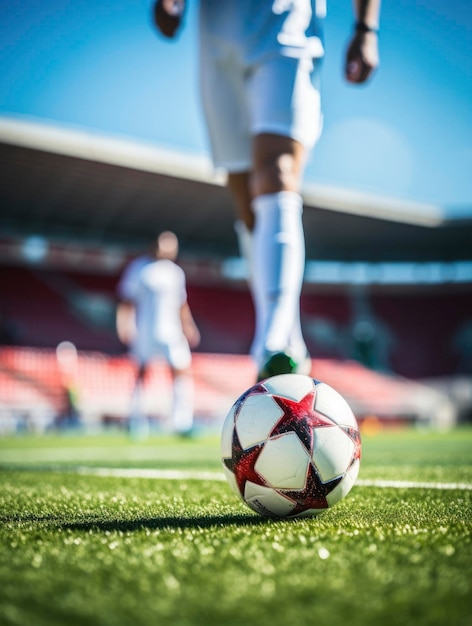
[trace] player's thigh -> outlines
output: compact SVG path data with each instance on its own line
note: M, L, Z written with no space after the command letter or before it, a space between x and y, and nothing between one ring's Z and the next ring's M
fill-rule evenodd
M202 102L209 136L213 160L216 167L222 167L231 172L241 172L249 169L251 162L251 145L250 120L243 72L235 61L228 60L216 61L206 57L202 62L200 72Z
M299 192L300 186L307 150L303 144L291 137L278 134L261 133L254 137L253 146L253 171L251 179L251 189L254 196L285 191Z
M248 84L248 96L250 101L251 117L251 131L254 136L264 133L286 136L298 141L308 150L312 148L320 135L322 123L320 96L319 89L314 85L313 81L317 60L295 58L284 56L274 56L256 67Z

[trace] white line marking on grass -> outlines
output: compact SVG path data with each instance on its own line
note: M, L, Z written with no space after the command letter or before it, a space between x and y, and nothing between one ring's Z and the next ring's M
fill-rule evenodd
M444 490L472 490L472 484L462 483L441 483L406 481L380 480L365 480L359 479L354 485L365 487L394 488L420 488Z
M178 480L199 480L222 481L226 480L224 473L214 472L184 470L162 470L152 469L130 468L105 468L79 467L76 471L80 474L85 474L108 477L139 478Z
M84 474L107 477L140 478L178 480L198 480L225 481L226 479L223 473L217 472L196 471L186 470L166 470L150 469L128 468L107 468L79 467L76 471L80 474ZM379 480L363 480L361 479L356 481L355 485L362 487L393 488L421 488L443 490L472 490L472 484L464 483L446 483L403 481Z

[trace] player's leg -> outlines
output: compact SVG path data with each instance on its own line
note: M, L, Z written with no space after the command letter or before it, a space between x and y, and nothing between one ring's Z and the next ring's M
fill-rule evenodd
M203 46L200 69L202 102L207 124L214 165L223 168L228 172L227 185L235 205L239 219L236 223L236 230L241 254L246 260L248 271L248 280L256 312L256 327L255 336L261 336L260 321L265 318L259 309L264 306L264 301L256 301L252 278L253 272L253 240L252 231L254 224L254 214L252 206L252 195L249 182L252 165L252 139L250 125L250 115L246 81L246 68L240 65L234 55L222 53L215 59L214 46L208 47ZM208 43L208 39L202 38L203 43Z
M241 219L237 221L235 225L240 251L247 264L248 280L256 312L256 323L251 352L259 368L268 351L272 353L289 349L293 356L298 355L298 367L305 361L306 349L301 330L299 307L297 305L299 294L299 288L293 274L297 267L302 272L304 244L297 206L294 215L284 218L290 222L282 226L287 232L282 235L283 243L277 239L282 227L278 216L279 202L277 196L273 207L263 213L256 229L256 235L248 228L247 221L251 227L254 220L252 196L249 191L249 176L238 175L229 175L229 186L235 199ZM270 324L270 315L275 310L272 306L275 293L280 292L281 287L279 271L282 266L281 258L285 267L290 267L290 276L283 279L286 284L277 309L283 316L282 320L275 320L273 333L278 339L277 344L266 346L267 341L273 343L268 335L268 328ZM255 236L259 244L258 251L263 257L262 261L255 258L254 242ZM287 359L278 357L278 362L283 370L287 369ZM290 213L290 200L287 204L287 197L282 197L282 204L287 205ZM280 181L271 181L272 188L278 188ZM283 332L281 328L282 322L287 328L287 332ZM235 178L238 183L245 182L247 187L234 183ZM283 184L282 189L286 190L290 188L288 184ZM290 241L286 240L290 232ZM289 365L289 370L296 367ZM282 138L284 142L288 139Z
M254 248L254 288L257 300L264 303L259 309L262 318L259 322L260 334L255 337L253 352L260 368L260 378L279 373L297 371L306 364L307 352L301 333L299 304L304 272L305 248L302 220L303 203L299 190L305 152L305 148L298 141L280 135L260 134L254 138L254 168L252 182L254 197L252 205L255 213Z
M250 188L251 173L249 169L247 171L241 172L228 172L227 187L231 194L234 201L239 219L236 226L236 230L238 237L245 237L245 233L251 233L254 227L254 213L252 207L252 202L253 198ZM238 242L243 249L250 245L246 238ZM243 255L250 254L250 249L245 249Z
M170 367L172 376L172 401L171 418L173 427L176 433L183 436L191 434L194 424L194 386L193 375L191 367L191 354L187 339L183 338L179 341L165 347L165 357Z
M143 402L145 382L147 371L147 362L141 359L138 359L137 364L137 370L134 388L132 393L129 416L129 430L131 438L142 439L147 437L149 433L149 425L147 417L143 409Z
M302 145L289 137L261 134L254 139L254 155L255 167L252 179L247 173L229 174L228 186L234 198L241 219L235 224L240 250L247 263L249 282L256 312L256 328L251 352L260 369L264 360L279 352L289 352L290 357L276 356L277 369L306 371L306 347L301 333L299 302L304 261L304 245L301 221L301 198L298 193L305 150ZM254 209L259 210L256 229L253 236ZM278 371L261 372L261 377ZM253 199L250 181L257 196ZM255 249L254 240L258 243Z
M190 370L176 370L172 369L173 385L173 389L172 412L171 417L174 429L177 434L185 436L191 433L194 425L194 386L192 374Z
M254 238L253 231L255 219L252 204L253 199L250 190L250 173L229 173L227 184L235 203L239 219L235 223L235 230L237 237L240 254L246 263L247 279L252 298L255 311L255 327L252 344L251 353L258 367L260 358L256 359L254 349L257 353L257 346L262 346L264 337L266 315L265 311L266 303L261 291L255 289L254 280L255 271L254 252Z
M310 149L319 135L321 118L319 93L311 81L313 66L312 60L286 57L276 57L264 63L253 73L249 87L253 116L253 168L251 182L252 207L255 215L254 246L254 284L257 300L264 300L261 342L254 344L254 353L261 366L260 377L284 371L304 371L308 362L306 348L301 334L299 304L304 270L305 248L302 221L303 201L300 193L304 164ZM275 354L276 368L272 369L270 361Z
M250 234L254 221L255 206L252 201L254 194L262 197L284 192L283 209L266 210L268 203L261 200L255 202L264 206L261 210L277 228L289 226L291 239L296 233L295 222L301 223L301 206L297 208L295 198L290 196L292 187L287 188L273 185L262 191L260 181L268 180L269 163L281 168L277 178L278 182L282 172L284 182L293 175L299 184L299 177L296 165L301 165L304 155L302 147L312 143L319 130L319 96L310 83L311 61L276 56L250 72L238 65L238 57L225 50L215 59L210 48L203 50L201 69L202 95L215 165L225 167L230 173L228 184L245 228L240 228L240 240L245 242L243 248L250 261L253 242ZM299 322L299 302L290 308L285 304L287 297L274 298L266 287L266 276L263 272L256 288L252 288L256 312L256 329L253 353L259 368L266 352L265 340L269 333L268 317L275 319L274 330L281 318L285 329L289 318L295 323L288 335L294 338L293 347L301 356L303 343ZM275 142L276 154L257 149L253 158L251 153L253 138L268 134L294 140L287 155ZM258 267L267 247L274 241L269 228L256 229ZM258 170L253 187L249 185L248 171L253 168L253 161L267 166ZM282 303L289 316L276 315L273 309ZM288 259L288 255L275 253L276 258ZM293 217L279 219L288 213ZM298 247L299 252L304 253L304 247ZM261 152L262 163L257 156ZM276 267L282 268L276 260ZM292 346L284 345L287 350ZM271 334L278 334L276 329Z

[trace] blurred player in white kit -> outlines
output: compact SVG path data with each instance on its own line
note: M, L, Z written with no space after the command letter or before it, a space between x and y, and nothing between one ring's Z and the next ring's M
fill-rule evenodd
M166 231L159 235L155 243L155 255L138 257L125 268L117 288L119 300L116 321L118 338L129 348L138 366L137 378L132 400L130 423L131 433L140 436L145 435L148 423L142 412L142 391L148 363L155 357L162 356L170 367L173 383L172 423L177 434L187 435L192 432L194 413L191 349L199 344L200 334L194 320L187 299L185 273L175 262L178 254L178 239L174 233Z
M300 192L304 165L321 132L322 122L319 85L319 72L323 55L322 21L326 11L325 0L200 0L200 81L203 103L215 167L226 169L228 175L227 184L235 202L239 217L236 227L240 248L249 266L249 281L256 312L256 327L251 352L257 366L259 379L282 373L309 373L311 364L300 325L300 299L305 263L305 249L302 215L303 204ZM364 83L378 65L377 33L381 0L354 0L354 29L346 54L345 77L350 83ZM167 37L174 37L183 21L185 0L156 0L154 7L154 20L159 30Z

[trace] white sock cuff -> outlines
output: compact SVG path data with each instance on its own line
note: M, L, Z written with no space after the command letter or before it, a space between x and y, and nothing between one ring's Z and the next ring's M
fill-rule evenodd
M285 210L302 213L303 209L303 200L301 195L297 192L285 191L279 191L281 192L260 195L253 199L252 205L255 213L259 213L259 212L273 209L273 207L279 207L283 210Z

